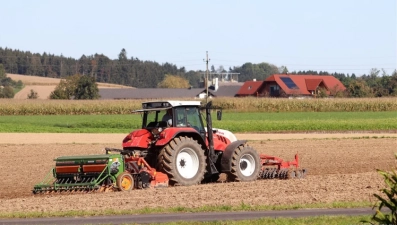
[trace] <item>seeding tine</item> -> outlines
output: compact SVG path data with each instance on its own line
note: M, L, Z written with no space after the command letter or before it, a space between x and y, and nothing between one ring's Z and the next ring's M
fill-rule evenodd
M269 179L270 177L269 176L271 172L271 169L270 168L266 168L266 172L264 174L263 179Z
M270 177L269 178L270 173L270 169L268 167L266 170L265 179L269 179Z
M268 174L269 179L273 179L274 177L273 178L274 174L273 176L275 169L273 168L272 167L269 171L269 176Z
M307 171L307 169L302 169L302 178L306 175Z
M272 170L271 178L274 179L275 178L277 174L277 170L275 169Z
M262 177L260 178L265 179L266 179L267 173L267 169L266 167L263 171Z
M296 176L295 171L295 170L290 169L289 171L288 169L287 175L287 179L290 179L295 178L295 174Z
M268 178L267 177L268 168L265 168L264 172L263 170L263 174L262 178L264 179Z
M302 179L302 170L301 169L297 169L296 172L296 178L300 179L301 177Z
M285 169L280 169L279 173L278 174L279 179L285 179Z

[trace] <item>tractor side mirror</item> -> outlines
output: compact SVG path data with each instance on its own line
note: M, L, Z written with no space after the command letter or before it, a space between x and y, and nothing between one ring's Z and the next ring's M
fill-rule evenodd
M221 120L222 118L222 112L223 111L219 110L217 112L217 120Z

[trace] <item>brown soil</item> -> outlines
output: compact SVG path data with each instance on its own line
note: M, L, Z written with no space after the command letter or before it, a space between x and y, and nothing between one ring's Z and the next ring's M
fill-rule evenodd
M16 81L21 80L25 86L24 88L14 95L14 99L27 99L28 94L33 90L38 93L38 99L48 99L51 93L59 83L61 79L36 76L25 75L13 74L7 74L7 76ZM106 83L102 83L98 82L98 89L107 88L133 88L131 87L122 85Z
M260 180L249 183L218 183L184 187L172 187L160 189L136 190L126 194L122 192L61 195L32 195L31 190L34 185L42 180L54 164L53 159L59 156L66 155L101 154L105 147L120 147L120 143L96 144L59 144L47 143L44 139L42 144L30 144L30 134L22 134L19 140L28 144L0 144L0 157L4 160L0 165L2 173L0 185L0 212L6 213L11 212L90 210L123 209L137 209L147 207L172 207L176 206L193 207L199 207L205 205L241 205L242 203L256 205L270 205L344 201L357 201L374 200L372 194L378 192L383 185L383 181L374 169L391 169L394 165L393 155L396 148L397 140L393 138L349 139L305 139L253 141L249 143L261 153L278 156L291 161L295 153L299 152L301 166L309 170L309 175L304 179L282 180ZM68 142L73 143L74 139Z
M31 89L32 90L38 94L38 98L36 99L48 99L52 91L53 92L55 89L56 85L26 85L24 88L15 94L14 99L25 99L29 98L27 96L31 93Z
M73 133L63 133L62 135L54 133L0 133L0 144L46 144L57 143L55 144L82 143L88 144L95 143L115 143L119 144L126 134L97 134L89 133L85 134ZM254 133L256 134L248 133L236 134L237 139L242 140L254 141L261 140L280 140L303 139L334 139L357 138L381 138L390 137L397 138L397 133L291 133ZM21 141L21 137L27 137L22 140Z

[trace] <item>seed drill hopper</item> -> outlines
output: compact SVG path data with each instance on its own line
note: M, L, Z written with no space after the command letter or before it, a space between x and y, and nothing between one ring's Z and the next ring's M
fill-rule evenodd
M43 181L33 187L33 193L92 191L111 191L115 190L126 191L139 188L158 187L166 187L170 185L180 185L185 186L217 181L228 182L239 181L243 182L254 181L258 179L279 179L302 178L306 175L306 170L299 167L299 157L296 153L294 161L285 161L278 157L260 154L256 151L243 140L238 140L234 134L227 130L212 128L211 110L216 109L218 121L222 116L222 110L214 108L210 101L205 107L201 107L199 101L158 101L156 102L143 102L142 109L134 112L143 114L142 119L142 128L131 132L123 140L122 149L106 148L106 153L102 155L74 156L63 156L55 159L55 166ZM205 109L205 114L200 113Z

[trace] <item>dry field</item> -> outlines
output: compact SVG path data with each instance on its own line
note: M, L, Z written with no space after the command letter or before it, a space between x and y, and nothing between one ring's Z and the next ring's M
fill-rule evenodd
M2 172L0 186L0 213L41 211L40 212L77 210L136 209L147 207L198 207L206 205L241 205L242 203L254 205L269 205L314 203L321 202L327 203L337 201L373 201L372 194L378 191L383 185L383 181L374 169L391 169L395 164L393 155L396 150L397 138L341 139L300 139L251 141L250 144L261 153L279 156L287 160L292 160L295 153L300 152L301 166L308 169L309 173L305 179L283 180L260 180L249 183L219 183L200 185L188 187L173 187L161 189L135 190L129 193L114 192L106 193L47 195L31 195L31 188L43 178L54 164L53 159L59 156L66 155L99 154L103 152L104 147L120 147L119 143L75 144L72 138L69 143L54 143L45 140L41 143L30 144L30 134L21 134L20 141L28 144L0 144L0 156L3 160L0 166Z
M59 83L61 79L36 76L23 75L15 74L7 74L7 76L16 81L21 80L25 86L25 87L14 96L14 99L27 99L27 95L33 90L38 93L38 99L48 99L49 95L55 88ZM128 86L119 85L115 84L103 83L98 82L98 89L105 88L132 88Z

